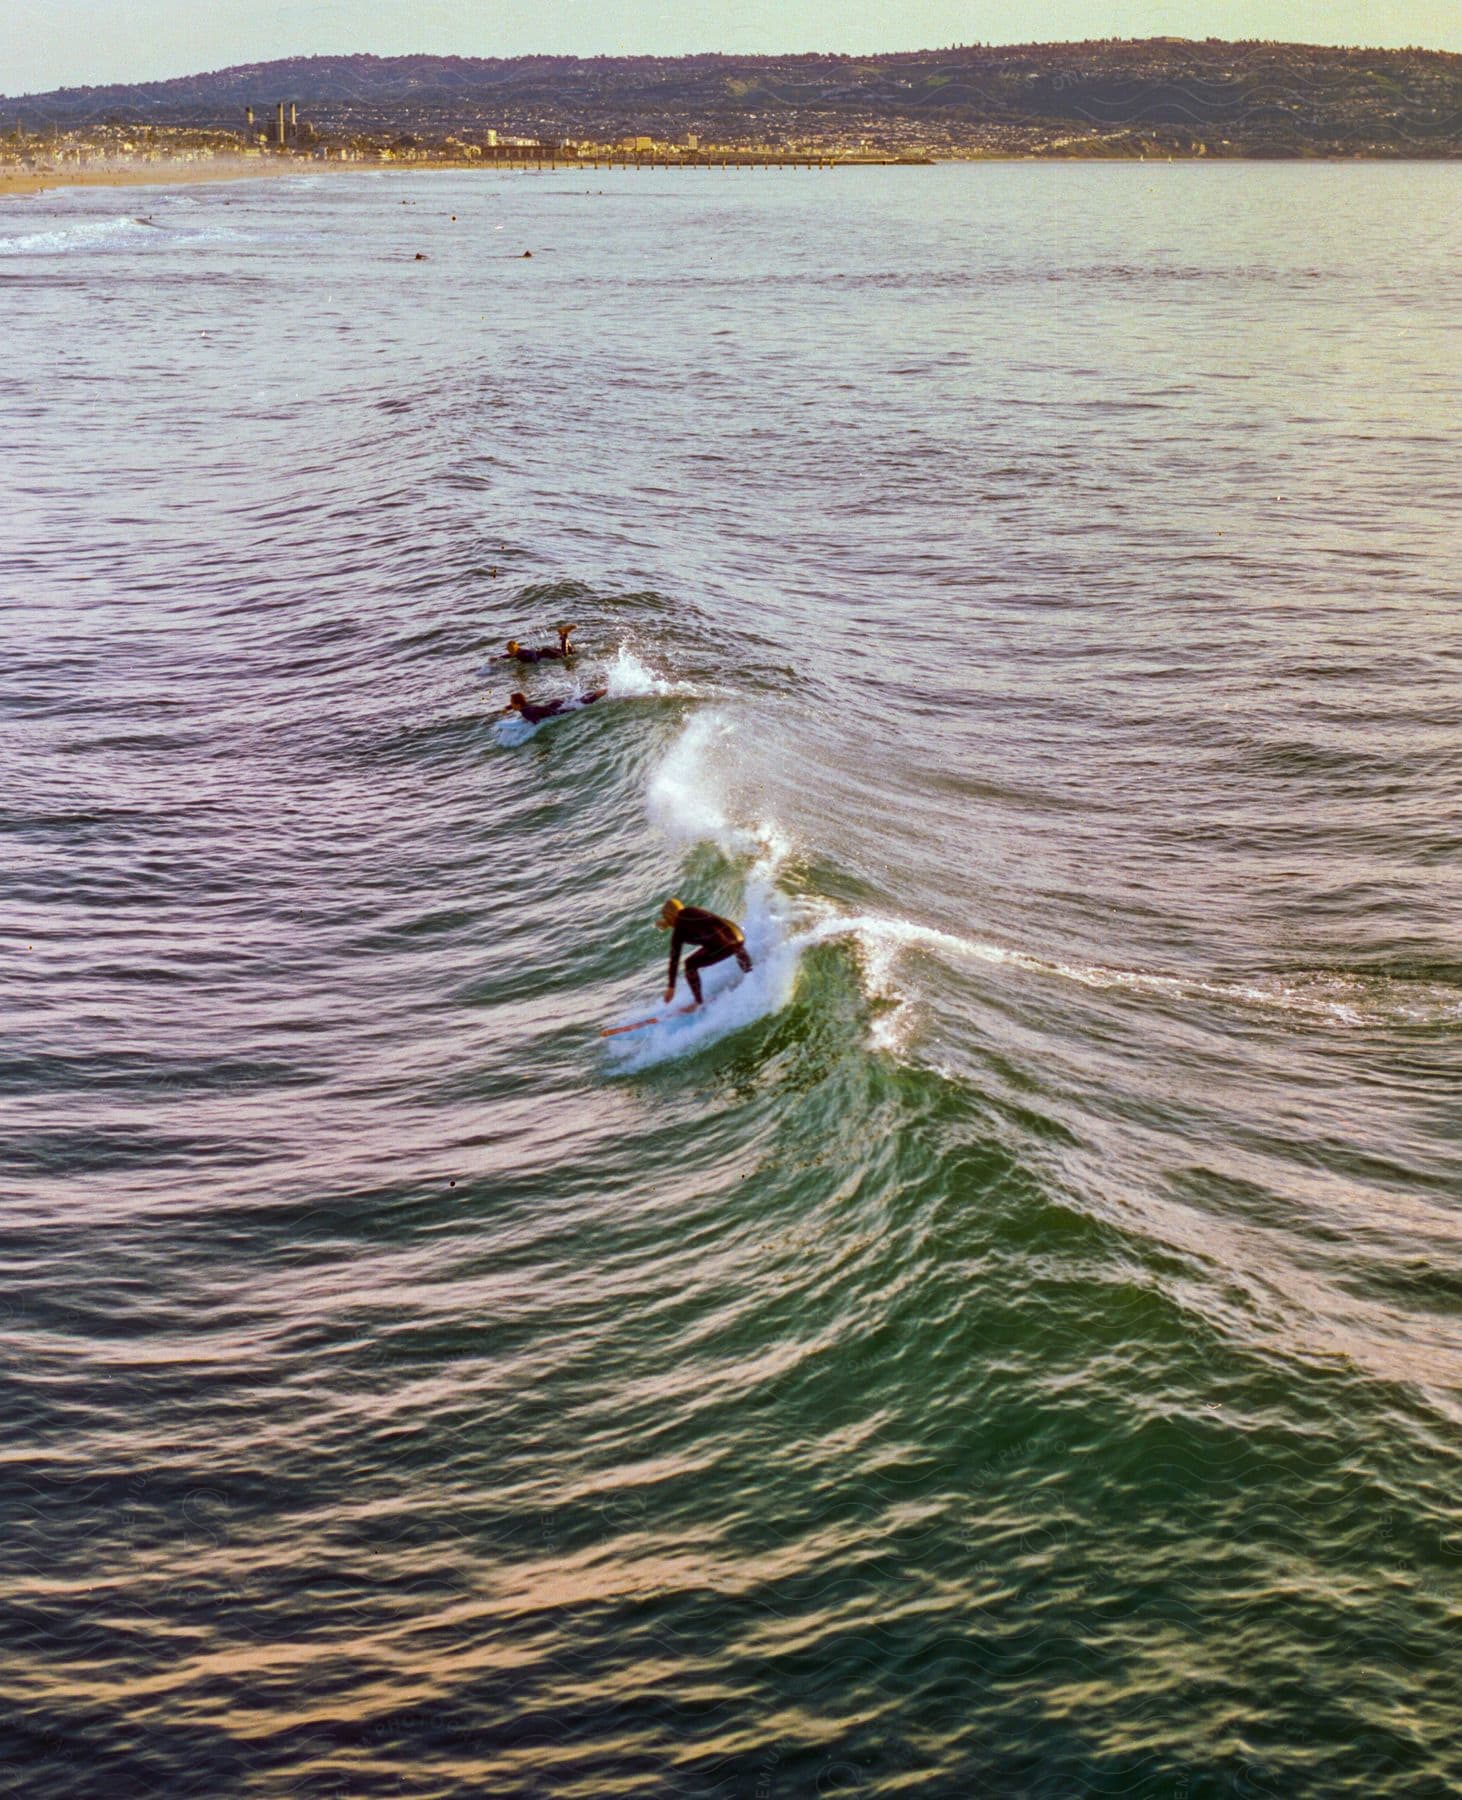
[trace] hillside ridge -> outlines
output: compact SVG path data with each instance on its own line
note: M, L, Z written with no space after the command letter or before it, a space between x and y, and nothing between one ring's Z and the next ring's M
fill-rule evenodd
M884 148L959 154L1001 149L1059 153L1138 135L1152 147L1222 153L1457 155L1462 148L1462 56L1444 52L1162 38L1005 46L974 45L880 55L743 56L712 52L676 57L314 55L253 63L155 82L78 87L0 99L0 129L65 130L100 122L241 130L245 107L295 102L326 143L395 132L427 143L500 131L552 142L609 141L631 132L669 141L690 131L728 143L868 143Z

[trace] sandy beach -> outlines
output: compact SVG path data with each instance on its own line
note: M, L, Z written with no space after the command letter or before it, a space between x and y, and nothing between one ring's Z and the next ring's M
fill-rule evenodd
M203 161L111 162L35 168L10 165L0 167L0 199L26 197L48 190L66 187L118 187L138 185L164 185L261 178L283 174L317 171L325 165L313 161L275 156L217 157Z

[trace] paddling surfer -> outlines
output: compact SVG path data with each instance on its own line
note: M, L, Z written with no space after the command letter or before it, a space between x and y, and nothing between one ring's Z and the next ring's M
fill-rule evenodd
M575 653L569 641L570 635L579 627L571 625L555 627L559 640L558 647L548 646L529 648L522 647L517 640L511 640L507 643L505 652L490 659L494 661L516 661L520 663L533 664L544 661L567 660Z
M733 956L744 973L749 973L753 967L741 929L733 922L705 909L684 905L678 898L667 899L657 922L657 928L672 932L665 1003L673 1001L682 948L689 943L699 947L686 960L684 973L696 1007L704 1003L700 977L702 971Z
M504 713L516 712L530 723L536 724L544 720L588 705L605 697L608 691L607 686L583 694L564 697L539 704L529 702L523 693L515 692L510 697Z

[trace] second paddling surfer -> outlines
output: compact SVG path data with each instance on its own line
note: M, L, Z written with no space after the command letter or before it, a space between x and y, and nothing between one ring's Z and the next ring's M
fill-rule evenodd
M558 646L524 647L516 640L509 640L504 653L489 659L495 662L508 661L530 664L546 661L569 660L574 654L574 648L569 641L570 635L578 626L570 624L556 628L559 641Z

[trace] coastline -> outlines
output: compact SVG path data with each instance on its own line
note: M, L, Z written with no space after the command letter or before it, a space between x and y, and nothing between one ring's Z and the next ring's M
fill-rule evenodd
M287 174L467 170L505 172L550 172L617 167L679 167L648 158L642 163L619 159L529 161L518 164L442 160L416 163L334 162L262 156L188 161L86 165L68 169L23 169L0 166L0 202L66 188L116 188L138 186L166 186L275 178ZM1062 164L1148 165L1165 162L1202 162L1213 166L1261 161L1283 163L1426 162L1455 160L1432 156L1309 155L1290 158L1165 153L1142 156L1108 156L1010 151L976 151L927 157L831 157L819 166L827 168L878 166L928 167L948 163L1040 162ZM727 163L729 167L758 168L761 163ZM716 163L686 166L717 170Z
M261 157L242 157L189 161L78 166L71 169L0 169L0 200L29 197L52 189L79 187L111 188L132 186L173 185L266 178L288 173L318 172L327 165Z

